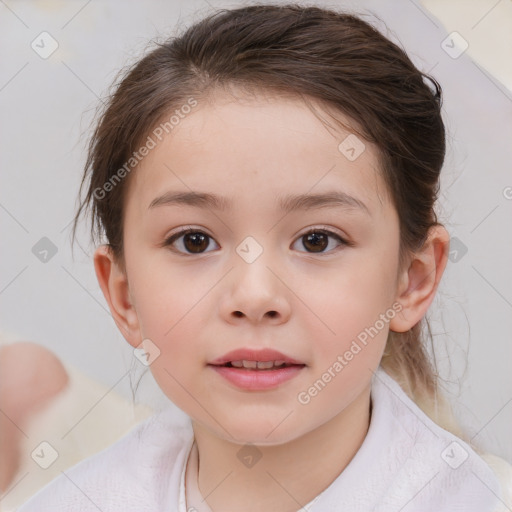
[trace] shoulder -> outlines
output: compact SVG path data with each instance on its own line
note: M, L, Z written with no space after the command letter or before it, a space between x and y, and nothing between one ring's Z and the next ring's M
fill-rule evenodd
M105 512L121 510L128 512L158 510L162 501L166 499L167 486L159 485L163 481L176 481L181 471L178 467L189 443L193 440L193 432L190 423L178 424L174 421L169 408L148 418L115 443L104 450L84 460L67 470L34 495L18 512L62 512L72 510L76 512L94 511L101 510Z
M400 459L395 478L387 490L390 495L395 494L402 497L413 497L418 510L458 510L494 512L505 497L506 492L496 474L487 462L467 443L450 432L444 429L427 416L407 395L396 381L381 368L376 373L372 388L373 395L381 404L381 415L386 418L382 423L387 425L392 432L397 455L393 457Z

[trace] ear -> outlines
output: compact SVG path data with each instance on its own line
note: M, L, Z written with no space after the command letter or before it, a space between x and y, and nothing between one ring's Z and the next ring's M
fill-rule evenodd
M94 265L97 278L115 322L117 326L129 344L135 347L139 346L141 342L140 328L137 314L130 294L126 272L121 267L116 260L111 249L108 245L102 245L96 249L94 256Z
M448 261L450 236L445 228L439 224L430 228L428 239L420 250L411 257L409 263L399 277L399 283L395 300L401 305L402 309L390 322L390 330L397 332L404 332L410 329L424 317L435 296L440 281Z

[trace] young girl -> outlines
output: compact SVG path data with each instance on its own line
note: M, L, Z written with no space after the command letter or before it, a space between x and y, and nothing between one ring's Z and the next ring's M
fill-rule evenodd
M94 259L97 278L118 327L168 397L191 418L184 426L176 425L169 410L159 412L109 448L65 472L22 507L20 511L169 511L190 512L395 511L434 512L511 510L506 488L491 468L462 437L449 416L428 357L422 333L425 314L433 300L447 262L449 235L434 212L445 151L445 134L441 114L441 89L437 81L416 69L403 51L360 18L317 7L259 5L217 12L149 53L126 74L105 108L91 142L84 180L88 190L75 219L91 208L94 236L105 235L108 243L97 248Z

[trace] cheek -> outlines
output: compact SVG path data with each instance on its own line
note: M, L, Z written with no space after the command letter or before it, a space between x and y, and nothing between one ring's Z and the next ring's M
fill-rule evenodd
M135 296L136 308L143 335L149 338L153 336L158 339L167 340L174 336L176 331L182 329L187 325L187 321L212 285L213 278L207 276L203 279L199 273L193 271L192 267L188 270L180 266L170 264L166 258L160 254L156 257L141 250L141 254L135 254L131 261L132 267L129 271L131 285Z
M386 314L392 306L389 290L391 272L383 272L380 262L374 256L370 258L361 258L332 275L330 279L322 279L320 284L311 283L308 290L302 290L308 307L302 317L304 331L310 334L316 363L313 369L314 377L323 379L322 375L330 369L337 376L329 387L331 391L323 395L326 400L328 395L353 388L361 378L362 372L370 373L367 368L377 368L386 343L389 327L390 316ZM324 379L329 380L329 374ZM340 364L343 368L340 372Z

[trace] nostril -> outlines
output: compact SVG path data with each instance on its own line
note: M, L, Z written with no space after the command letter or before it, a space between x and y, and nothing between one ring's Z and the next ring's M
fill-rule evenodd
M273 318L279 315L278 314L276 311L273 310L268 312L265 314L269 316L272 318ZM245 316L243 315L245 314L240 311L234 311L233 313L235 316L239 318Z

